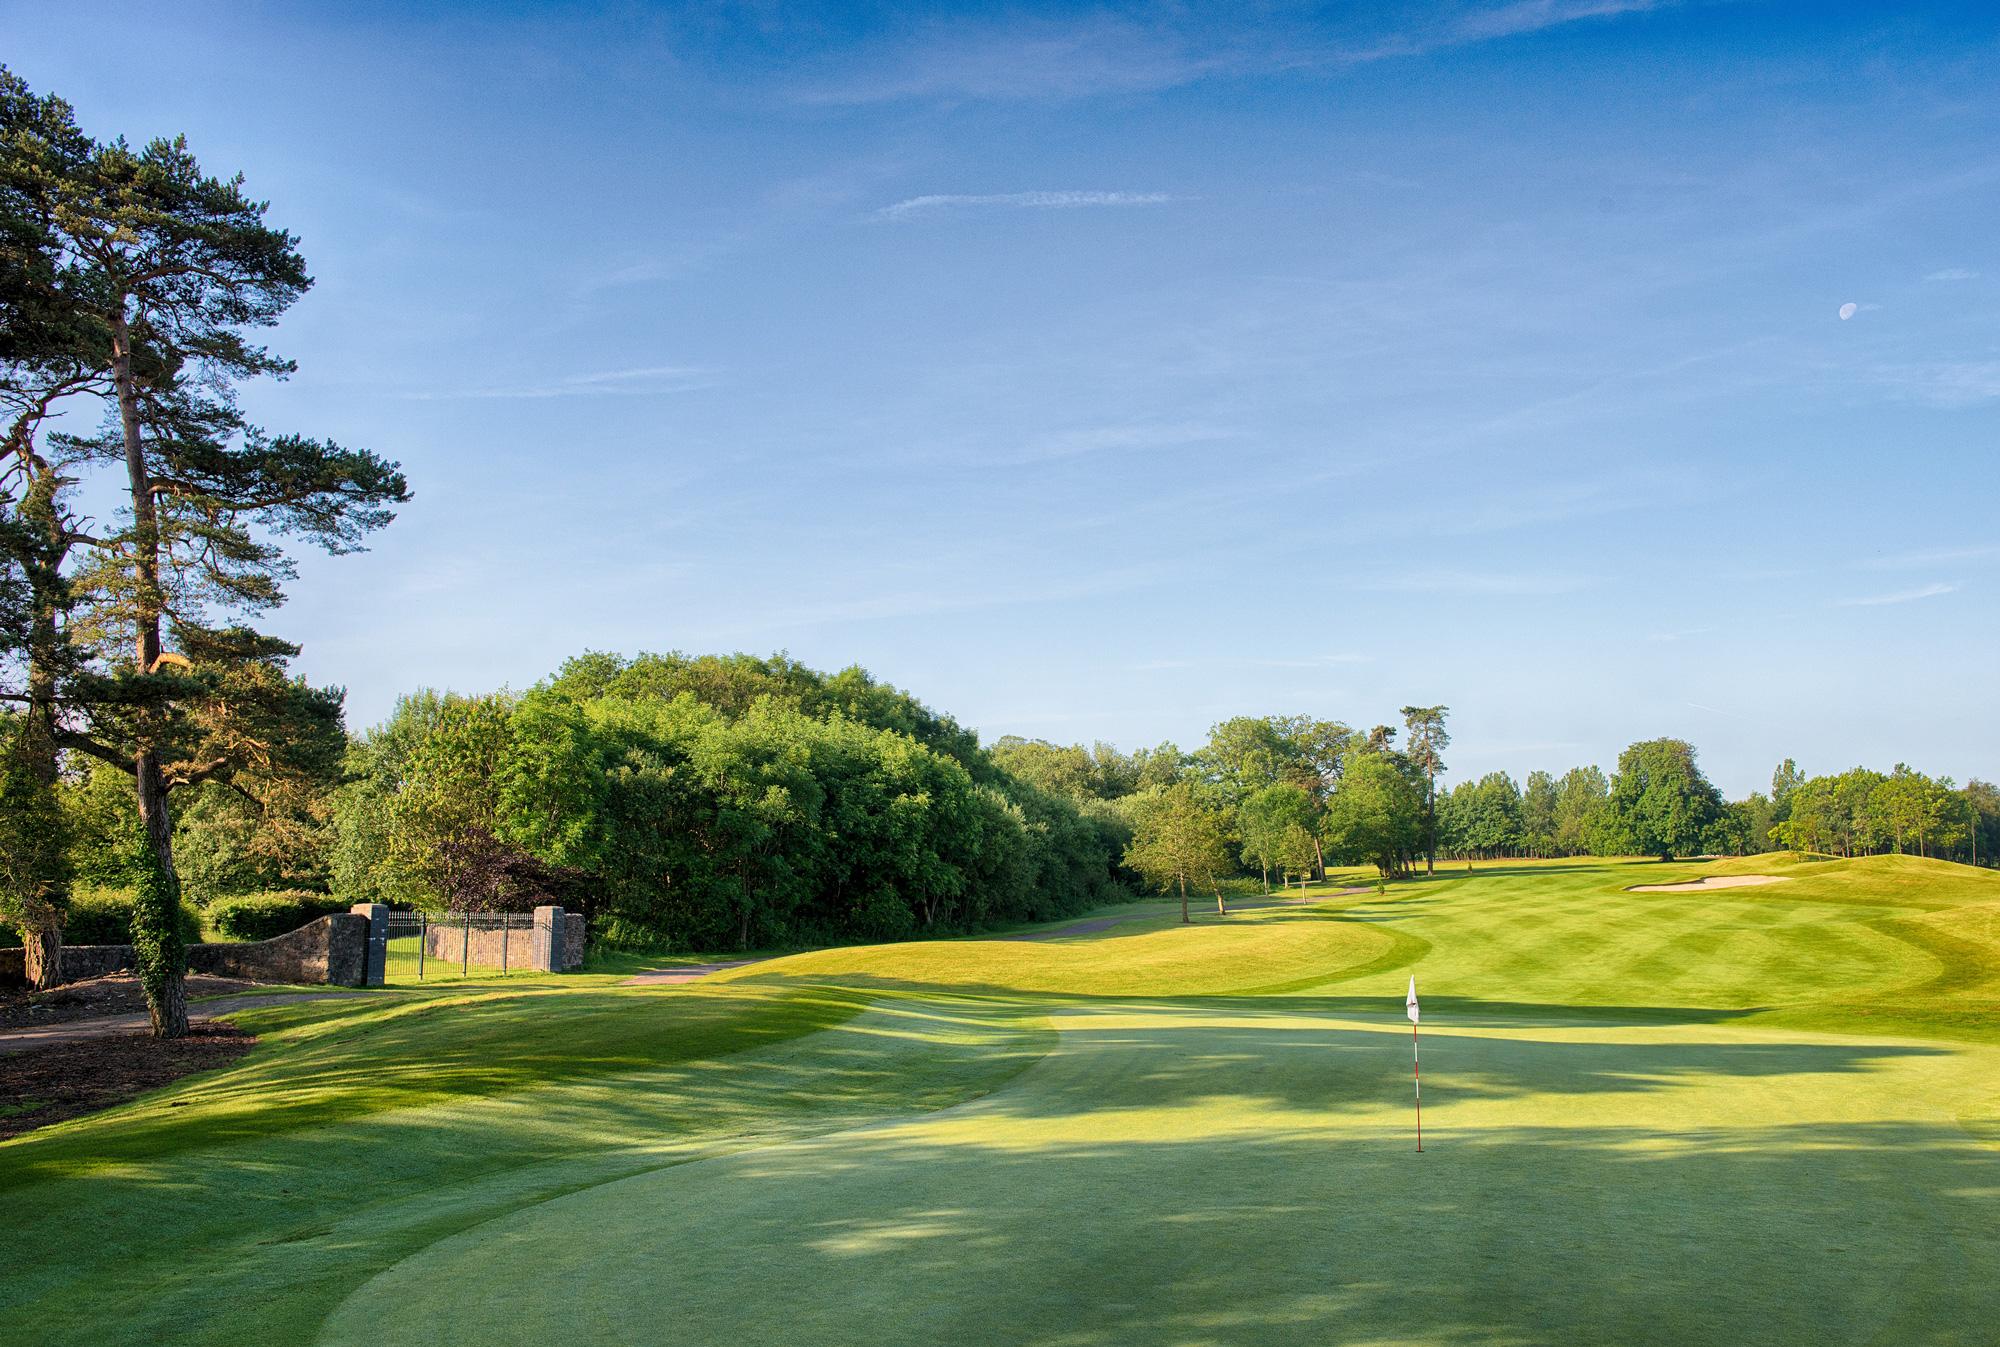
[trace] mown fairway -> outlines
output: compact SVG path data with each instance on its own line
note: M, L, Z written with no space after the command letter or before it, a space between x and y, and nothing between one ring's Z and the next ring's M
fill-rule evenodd
M1992 1343L2000 1308L2000 876L1898 857L1790 866L1771 858L1718 865L1526 864L1177 927L1158 914L1068 940L971 941L819 952L671 990L620 989L614 976L276 1008L242 1017L266 1042L244 1065L122 1110L0 1145L0 1213L62 1234L14 1247L0 1295L0 1341L267 1343L1023 1343L1046 1344ZM1425 999L1426 1154L1412 1153L1405 978L1414 970ZM1730 872L1788 875L1785 884L1701 893L1626 893L1630 884Z

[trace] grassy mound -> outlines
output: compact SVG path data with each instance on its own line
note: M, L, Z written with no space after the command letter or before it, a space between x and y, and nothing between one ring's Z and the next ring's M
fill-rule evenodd
M789 983L1082 996L1186 996L1248 991L1301 980L1317 982L1378 963L1399 947L1393 934L1375 925L1343 919L1334 911L1276 907L1249 910L1222 917L1210 910L1186 927L1174 916L1146 916L1076 938L1044 941L976 940L907 943L817 951L755 965L722 975L719 980L755 984Z

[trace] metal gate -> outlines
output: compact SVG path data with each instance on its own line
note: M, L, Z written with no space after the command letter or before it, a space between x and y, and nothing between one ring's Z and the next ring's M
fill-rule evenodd
M389 914L385 979L389 984L508 976L533 970L534 917L532 913L471 913L434 915L401 911Z

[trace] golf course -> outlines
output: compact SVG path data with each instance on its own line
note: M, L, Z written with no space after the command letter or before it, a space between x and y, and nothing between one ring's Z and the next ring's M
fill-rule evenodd
M259 1045L236 1065L0 1146L0 1206L10 1227L54 1218L61 1235L12 1249L0 1294L0 1341L306 1344L724 1343L1049 1344L1991 1343L2000 1299L2000 874L1908 856L1816 861L1778 853L1718 862L1563 861L1462 865L1378 890L1353 872L1181 926L1178 906L1139 902L1025 936L830 949L735 967L680 986L625 986L643 962L608 956L580 976L382 991L237 1013ZM1416 1152L1404 990L1413 975L1423 1002L1424 1150ZM1633 887L1750 874L1776 882L1649 893Z

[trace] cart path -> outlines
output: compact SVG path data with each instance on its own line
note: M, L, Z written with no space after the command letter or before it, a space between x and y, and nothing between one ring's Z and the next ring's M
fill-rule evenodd
M765 961L764 959L744 959L740 960L685 964L647 970L625 980L623 986L660 986L679 985L697 980L711 974L738 968Z
M133 1012L74 1020L50 1025L0 1031L0 1054L146 1029L150 1022L145 1012ZM365 991L310 991L222 996L189 1005L189 1023L199 1023L247 1009L315 1000L361 996Z

